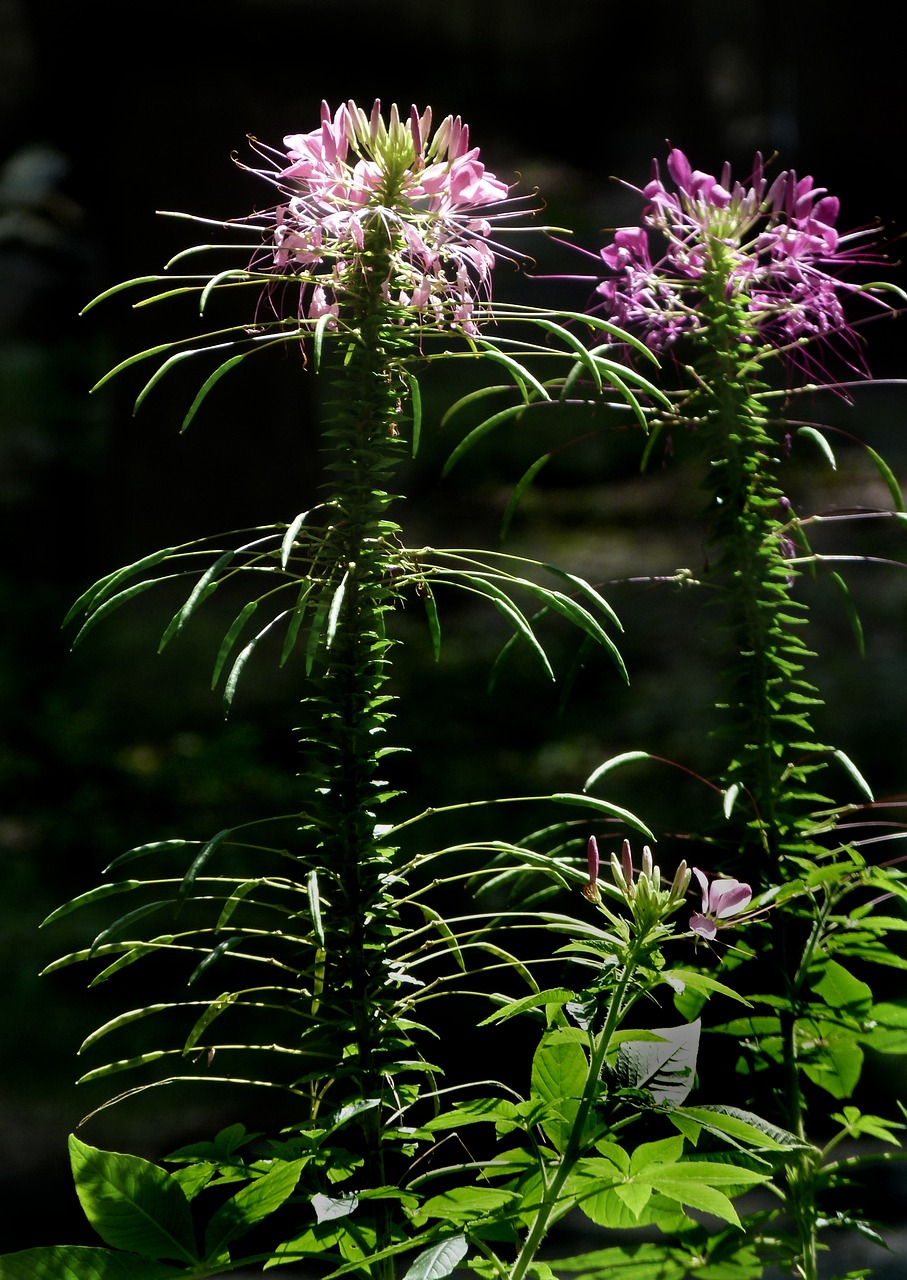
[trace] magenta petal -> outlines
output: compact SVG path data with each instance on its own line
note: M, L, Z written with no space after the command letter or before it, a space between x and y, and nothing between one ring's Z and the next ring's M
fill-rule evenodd
M709 908L709 883L704 873L699 869L695 867L692 870L700 885L702 893L702 908L703 912L708 912Z
M590 884L594 887L597 881L600 865L600 856L596 838L590 835L587 845L587 859Z
M752 899L752 891L749 885L744 884L736 880L727 879L714 881L710 888L709 901L710 913L717 919L725 918L736 914L745 908Z
M708 941L714 939L717 933L717 927L714 921L707 916L702 914L697 913L691 916L689 924L692 931Z

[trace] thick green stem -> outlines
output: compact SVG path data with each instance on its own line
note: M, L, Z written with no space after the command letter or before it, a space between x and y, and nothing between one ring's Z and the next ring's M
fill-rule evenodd
M311 720L305 728L306 776L314 797L307 809L306 829L315 835L325 943L324 979L316 1017L324 1032L324 1072L317 1085L319 1107L323 1094L332 1106L365 1102L375 1104L358 1113L363 1186L386 1185L384 1122L389 1070L407 1041L397 1022L397 993L388 958L396 921L396 900L389 890L391 851L383 845L377 830L385 785L380 778L389 700L386 694L390 643L385 634L385 618L395 599L388 546L396 531L386 515L393 499L390 482L403 446L397 432L403 396L397 363L399 332L384 291L392 257L387 228L377 219L350 282L343 336L336 336L322 376L332 381L325 402L323 461L332 523L325 529L319 575L322 583L321 651L314 668L314 693L304 704ZM378 1250L391 1241L388 1209L378 1201L376 1221ZM390 1261L379 1266L379 1274L393 1275Z
M729 292L720 245L715 247L715 269L707 307L708 341L699 364L702 390L697 398L698 432L710 470L712 541L722 549L717 567L727 634L735 661L727 693L725 736L731 743L732 758L725 775L725 785L737 784L744 794L738 811L747 814L736 854L746 879L763 889L788 877L788 858L803 851L804 823L812 797L806 784L823 749L813 736L808 709L819 701L814 688L802 676L804 661L810 656L797 631L805 620L805 608L791 597L794 575L784 557L782 496L776 481L778 445L770 435L757 398L761 385L752 356L757 336L747 328L746 315ZM780 1012L782 1053L780 1088L786 1126L805 1140L805 1105L801 1090L796 1031L804 975L802 921L788 910L779 909L772 918L772 950L786 1007ZM816 1280L815 1160L807 1151L787 1168L787 1202L800 1242L797 1274L804 1280Z
M532 1264L547 1234L552 1217L556 1211L563 1189L583 1150L583 1139L587 1121L593 1105L601 1093L603 1069L613 1036L637 997L627 998L639 961L649 950L644 937L637 940L631 947L612 995L602 1030L594 1039L584 1088L565 1149L543 1196L510 1275L510 1280L521 1280Z

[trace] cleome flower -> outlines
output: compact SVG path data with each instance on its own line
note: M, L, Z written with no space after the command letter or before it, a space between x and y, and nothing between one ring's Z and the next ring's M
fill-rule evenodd
M716 879L710 883L704 872L694 867L692 872L699 882L702 893L702 913L694 913L690 919L690 930L708 942L716 937L718 930L743 922L737 918L749 905L752 899L752 890L750 886L735 879Z
M681 861L668 888L662 886L660 867L655 863L650 848L644 845L639 873L634 870L630 841L624 839L619 859L613 852L610 857L610 868L614 883L599 882L600 854L596 838L592 835L587 842L587 860L589 879L581 891L588 900L598 905L610 916L602 904L601 887L612 896L623 900L629 906L636 925L643 933L666 919L680 907L690 882L691 874L685 861Z
M600 256L607 273L597 286L601 309L616 323L635 330L652 349L663 352L683 334L697 336L707 324L701 309L703 301L718 290L741 304L752 334L770 348L785 350L805 365L810 358L796 352L814 340L837 349L854 369L866 373L844 303L851 295L862 294L887 311L889 306L840 274L851 266L884 263L884 256L865 241L875 233L873 227L840 234L836 228L840 202L807 177L799 178L793 170L781 172L770 185L759 154L747 185L733 180L727 164L719 177L694 169L682 151L670 150L666 163L671 186L663 180L657 160L653 160L652 178L643 189L631 187L647 200L640 227L619 228ZM653 232L661 256L653 259Z
M270 170L250 170L277 186L283 202L255 219L266 226L266 242L253 267L299 281L299 318L339 317L347 295L361 277L364 253L378 230L388 255L388 267L381 286L388 300L417 315L420 323L472 333L477 331L474 313L477 303L491 300L491 272L498 257L519 257L492 240L492 222L512 217L508 186L487 171L460 118L447 116L433 133L430 107L420 114L414 105L405 120L393 104L386 122L377 100L369 115L352 101L332 110L323 102L320 127L310 133L287 135L284 154L256 147L273 164Z

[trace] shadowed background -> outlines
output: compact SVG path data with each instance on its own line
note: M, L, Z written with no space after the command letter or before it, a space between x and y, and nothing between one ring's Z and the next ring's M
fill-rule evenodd
M38 979L43 964L92 936L81 918L39 935L37 925L56 904L97 883L102 868L127 847L173 835L205 838L229 823L295 808L294 673L261 658L249 672L228 723L206 682L229 611L204 613L160 658L156 641L179 600L149 592L71 653L59 624L73 598L98 576L157 547L204 533L293 518L315 485L307 392L297 359L266 359L224 381L185 437L177 428L197 384L190 372L158 387L135 421L130 408L142 381L128 375L89 399L90 385L128 353L192 330L191 309L136 314L120 299L78 318L85 301L123 278L157 272L174 252L206 234L155 209L224 218L270 202L267 188L232 165L231 152L248 161L247 133L279 148L284 134L315 128L321 99L413 103L463 115L492 172L546 197L545 221L571 227L594 250L601 229L636 220L640 203L610 176L642 184L667 138L712 172L727 158L743 179L759 149L841 196L843 230L879 219L897 235L905 224L897 192L906 114L900 53L890 31L867 24L837 28L828 5L707 1L627 7L578 0L458 0L446 8L409 0L226 0L123 10L105 4L0 0L0 1094L0 1250L88 1237L69 1185L64 1136L104 1094L73 1088L80 1039L125 1002L122 992L85 992L86 971ZM566 712L530 662L516 662L490 701L483 691L500 638L485 616L456 608L437 669L416 616L401 619L400 737L414 748L401 773L416 806L484 795L575 789L601 760L640 747L709 771L714 659L702 643L701 601L647 584L606 589L624 623L632 686L626 691L603 661L585 673ZM680 461L639 477L640 440L628 432L563 452L527 499L509 544L604 582L704 566L697 496ZM904 578L876 566L852 579L868 633L866 660L857 660L846 619L820 583L814 590L823 669L815 675L830 704L819 727L854 757L882 795L905 790ZM509 427L439 485L436 476L457 428L440 441L431 424L459 387L443 372L426 378L425 448L407 480L414 499L403 518L410 544L494 546L512 483L552 441L542 428ZM154 1155L221 1120L223 1107L202 1088L188 1099L156 1098L94 1122L85 1140ZM826 396L803 414L856 431L904 472L904 391L871 389L852 412ZM844 447L842 467L816 491L817 466L804 475L802 506L886 503L880 480ZM682 805L702 802L695 787L630 774L611 797L670 830ZM880 322L870 332L873 371L891 377L904 370L902 328ZM538 240L539 268L584 270ZM899 1059L869 1066L889 1092ZM885 531L869 544L877 555L902 556ZM562 285L565 305L582 306L583 287ZM512 283L503 266L496 288L507 297Z

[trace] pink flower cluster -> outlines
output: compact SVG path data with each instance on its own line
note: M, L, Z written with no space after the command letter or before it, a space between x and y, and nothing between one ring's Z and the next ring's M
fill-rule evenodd
M313 320L326 313L337 318L372 228L383 227L391 254L391 267L383 286L388 299L418 313L420 321L474 333L473 311L478 300L490 297L490 275L497 256L503 251L491 239L491 222L508 196L508 187L485 169L477 148L470 148L468 126L448 115L433 134L430 108L420 114L414 106L402 122L394 104L385 123L378 100L368 115L352 101L333 112L323 102L320 128L309 133L286 136L287 153L276 172L255 171L275 183L287 200L271 212L268 269L298 277L300 285L300 316Z
M699 882L702 896L701 912L695 913L689 918L691 931L707 941L714 939L719 929L740 923L745 917L741 916L752 900L752 891L750 886L732 878L718 879L710 882L700 869L693 867L693 873Z
M640 227L619 228L600 256L609 273L597 287L602 308L615 323L637 331L654 350L665 350L682 334L696 334L704 327L701 306L707 290L722 280L729 295L742 300L756 333L771 347L789 349L813 340L840 346L851 362L861 364L842 300L861 288L834 274L847 266L883 262L882 255L860 244L873 230L859 230L842 236L835 228L840 201L793 171L781 172L769 186L759 154L748 185L733 181L727 164L719 177L694 169L682 151L671 149L666 163L673 190L663 182L657 161L653 161L652 180L639 192L647 201ZM653 261L649 231L660 233L662 255Z

